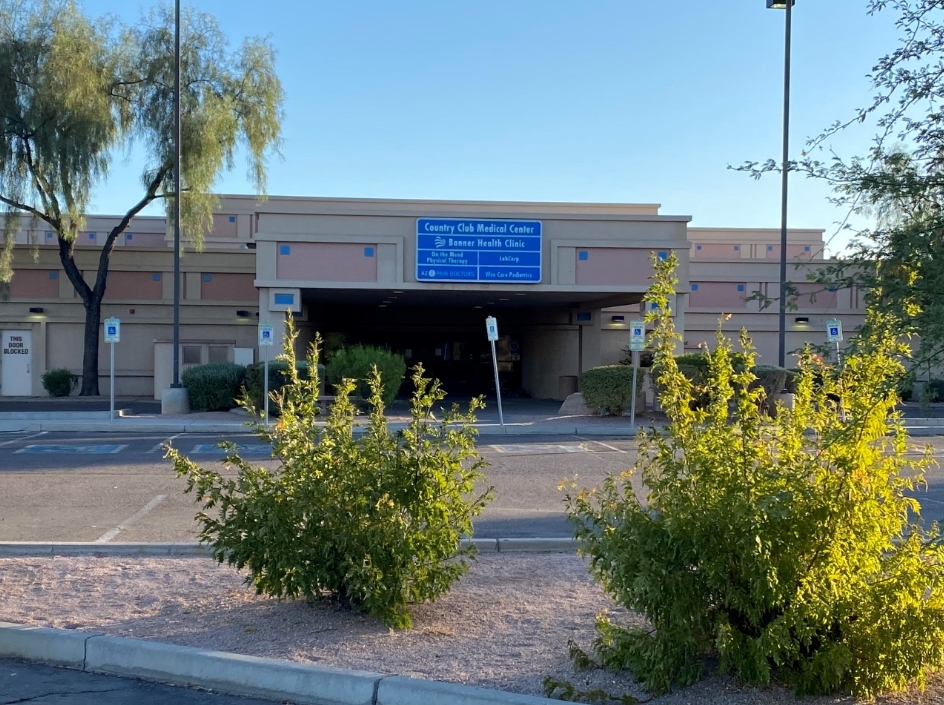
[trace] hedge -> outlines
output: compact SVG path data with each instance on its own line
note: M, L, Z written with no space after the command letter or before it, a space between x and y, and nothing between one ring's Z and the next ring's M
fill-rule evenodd
M327 379L333 385L338 385L345 379L355 379L355 393L363 399L369 398L370 392L367 380L374 364L380 373L383 386L382 398L385 405L389 405L395 399L403 380L407 367L404 356L380 347L358 344L341 348L336 352L327 365Z
M608 365L594 368L583 373L580 377L579 385L584 401L588 408L594 409L601 413L620 415L631 408L632 396L633 368L625 365ZM641 392L644 374L640 371L637 375L636 393Z
M241 365L226 361L218 361L186 368L181 376L181 383L188 392L190 409L197 411L207 411L228 410L236 407L244 380L245 368Z
M69 396L73 390L77 387L79 377L67 369L60 368L47 371L42 376L42 384L45 390L53 397L62 397Z

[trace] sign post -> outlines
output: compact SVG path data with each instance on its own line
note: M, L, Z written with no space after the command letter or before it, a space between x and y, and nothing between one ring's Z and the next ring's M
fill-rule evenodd
M264 413L266 426L269 426L269 399L268 382L269 378L268 373L268 348L274 345L273 332L273 325L261 322L258 329L258 343L262 351L264 362Z
M836 360L838 366L840 362L840 344L843 340L842 324L839 319L834 318L827 321L827 343L835 343L836 347Z
M110 422L114 423L115 409L115 343L120 342L120 319L111 317L104 320L104 341L110 345Z
M633 375L631 405L631 430L635 430L635 424L636 402L637 395L636 391L638 371L640 360L640 352L645 349L645 321L639 320L635 320L630 322L630 349L632 354L633 370Z
M504 425L500 389L495 343L498 339L498 332L497 321L495 317L489 316L486 320L487 336L490 343L496 391L498 410L500 423L504 431Z

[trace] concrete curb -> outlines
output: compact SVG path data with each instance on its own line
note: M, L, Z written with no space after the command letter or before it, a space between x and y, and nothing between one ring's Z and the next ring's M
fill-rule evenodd
M128 556L157 557L208 557L212 555L211 549L208 545L195 542L165 543L104 543L82 542L0 542L0 558L18 557L87 556L119 557ZM580 544L575 539L566 537L545 538L511 538L462 540L461 547L474 545L480 553L548 552L576 552Z
M73 668L89 672L143 679L184 686L193 686L236 695L291 701L308 705L411 705L429 702L438 705L549 705L560 701L462 685L283 661L85 632L34 627L0 622L0 656Z

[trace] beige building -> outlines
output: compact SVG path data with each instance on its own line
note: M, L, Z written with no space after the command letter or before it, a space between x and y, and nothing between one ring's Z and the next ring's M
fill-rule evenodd
M749 328L765 361L776 362L777 310L747 300L756 290L775 299L778 294L779 230L690 229L688 216L660 215L658 205L425 201L273 197L261 203L251 197L225 196L203 252L187 252L182 259L180 359L183 367L214 360L258 361L257 323L271 323L278 338L288 309L298 321L303 345L317 332L336 340L382 344L403 353L410 364L421 362L456 397L490 391L494 387L484 319L495 315L501 336L498 345L503 391L557 399L575 390L578 373L597 365L617 363L627 345L629 321L638 315L651 270L650 252L679 255L679 285L673 309L687 349L712 339L720 313L733 313L725 329ZM84 310L60 266L54 236L40 229L19 233L9 300L0 304L0 330L5 353L0 358L0 395L43 395L42 373L61 366L81 373ZM171 239L163 218L136 218L112 256L102 316L121 319L121 341L116 347L116 394L158 397L171 380L173 265ZM788 318L788 350L825 339L825 319L838 315L851 331L863 314L854 291L815 292L804 273L822 261L822 231L799 230L790 232L791 277L804 294ZM94 281L100 243L116 218L91 217L76 246L76 258L88 281ZM101 393L108 393L109 350L100 346Z

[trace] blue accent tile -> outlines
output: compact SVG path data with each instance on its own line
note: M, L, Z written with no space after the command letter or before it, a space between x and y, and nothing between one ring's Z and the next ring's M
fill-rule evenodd
M691 290L693 291L697 291L699 290L699 286L697 283L693 283L692 285L691 283Z
M588 259L588 255L589 255L588 251L580 251L578 254L578 259L582 261L587 261Z
M804 249L805 252L809 252L810 251L810 247L809 246L805 246Z
M734 245L734 251L738 251L740 250L740 246L738 245Z
M576 317L577 321L592 321L592 316L591 312L578 312Z
M770 252L772 252L774 248L773 247L772 245L768 245L767 247L767 251Z
M696 250L700 251L701 249L702 251L702 245L696 245Z
M126 241L130 241L133 239L133 235L132 233L128 233L126 236Z
M745 290L745 285L743 284L738 284L737 287L737 291L740 292L744 292Z
M46 238L50 238L54 237L54 233L52 232L47 231L45 234Z
M49 272L49 279L52 280L57 280L58 278L58 272L56 271L53 271Z
M656 254L659 260L664 260L668 259L668 252L666 251L660 251Z
M88 234L89 238L89 239L94 240L96 237L96 233L93 232Z
M374 248L372 247L365 247L364 250L364 256L367 257L374 257Z
M275 305L294 305L294 294L282 293L274 293L274 301Z
M152 280L155 281L161 281L162 277L161 273L153 273L152 276Z
M290 245L280 245L279 250L279 254L284 256L285 255L290 255L291 253L291 249Z
M211 282L211 275L209 274L203 274L202 279L203 282Z
M229 222L231 223L235 223L236 221L236 216L229 216Z

